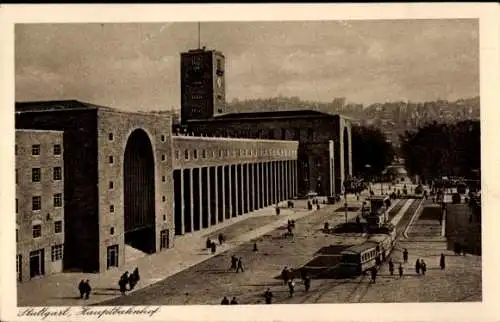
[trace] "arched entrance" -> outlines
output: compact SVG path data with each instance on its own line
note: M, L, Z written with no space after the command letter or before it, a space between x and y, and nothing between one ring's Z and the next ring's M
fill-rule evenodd
M141 129L137 129L129 136L125 150L124 163L124 222L125 244L147 253L155 253L155 168L152 145L147 133Z
M348 127L344 127L343 136L343 143L344 169L344 178L349 178L350 174L349 152L349 132L347 128Z

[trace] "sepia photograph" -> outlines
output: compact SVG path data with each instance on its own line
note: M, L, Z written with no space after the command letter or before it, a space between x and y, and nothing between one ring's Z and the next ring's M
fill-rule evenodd
M162 306L221 305L279 306L283 304L476 303L483 302L482 161L480 62L480 18L409 19L332 19L328 20L108 22L16 23L13 28L15 85L14 120L15 221L16 269L16 298L19 316L42 316L57 307L114 307L135 307L147 316Z

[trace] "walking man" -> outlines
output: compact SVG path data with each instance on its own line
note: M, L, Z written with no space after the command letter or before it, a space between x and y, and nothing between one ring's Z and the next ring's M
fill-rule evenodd
M389 259L389 267L390 275L393 276L394 272L394 262L393 264L392 259Z
M445 255L442 253L441 252L440 259L440 266L441 270L444 270L445 268Z
M421 264L419 259L417 259L415 265L415 270L417 275L420 275Z
M89 282L88 278L85 282L85 287L84 291L85 295L85 299L89 299L90 294L92 289L89 283Z
M85 281L83 280L81 280L78 286L79 291L80 295L80 299L83 299L85 292Z
M420 265L422 271L422 275L425 276L426 270L426 264L422 258Z
M400 262L398 269L399 271L399 277L402 278L403 278L403 268Z
M221 305L229 305L230 302L229 301L225 295L221 302Z
M232 305L236 305L239 303L237 302L235 297L233 297L230 303Z
M403 252L403 260L406 264L408 261L408 252L406 248L405 248Z
M235 270L237 269L237 265L238 259L237 260L236 256L232 255L231 258L231 265L230 269L233 270L233 269Z
M238 259L236 273L238 273L241 268L241 270L243 273L244 271L242 263L242 259L241 257L239 258Z
M288 283L290 297L293 297L294 291L295 283L293 279L291 279Z
M308 292L310 288L311 284L311 282L310 278L306 276L305 278L304 276L304 281L305 291Z
M270 290L269 287L264 294L266 304L272 304L273 294Z

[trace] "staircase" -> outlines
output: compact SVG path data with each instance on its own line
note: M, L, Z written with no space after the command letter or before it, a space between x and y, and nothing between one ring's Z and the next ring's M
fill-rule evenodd
M148 254L137 249L127 244L125 244L125 261L126 263L131 262L148 255Z

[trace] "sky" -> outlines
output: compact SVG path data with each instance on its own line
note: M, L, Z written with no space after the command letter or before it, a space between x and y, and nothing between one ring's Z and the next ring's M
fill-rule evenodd
M222 51L226 58L226 84L227 100L295 96L305 100L329 102L338 97L345 97L348 102L367 104L390 101L428 101L440 99L452 100L479 95L479 26L476 20L364 20L354 21L337 21L285 22L204 22L200 24L202 46ZM16 101L75 99L125 110L168 110L180 108L180 53L198 47L198 23L59 24L17 24L15 28L15 69Z

